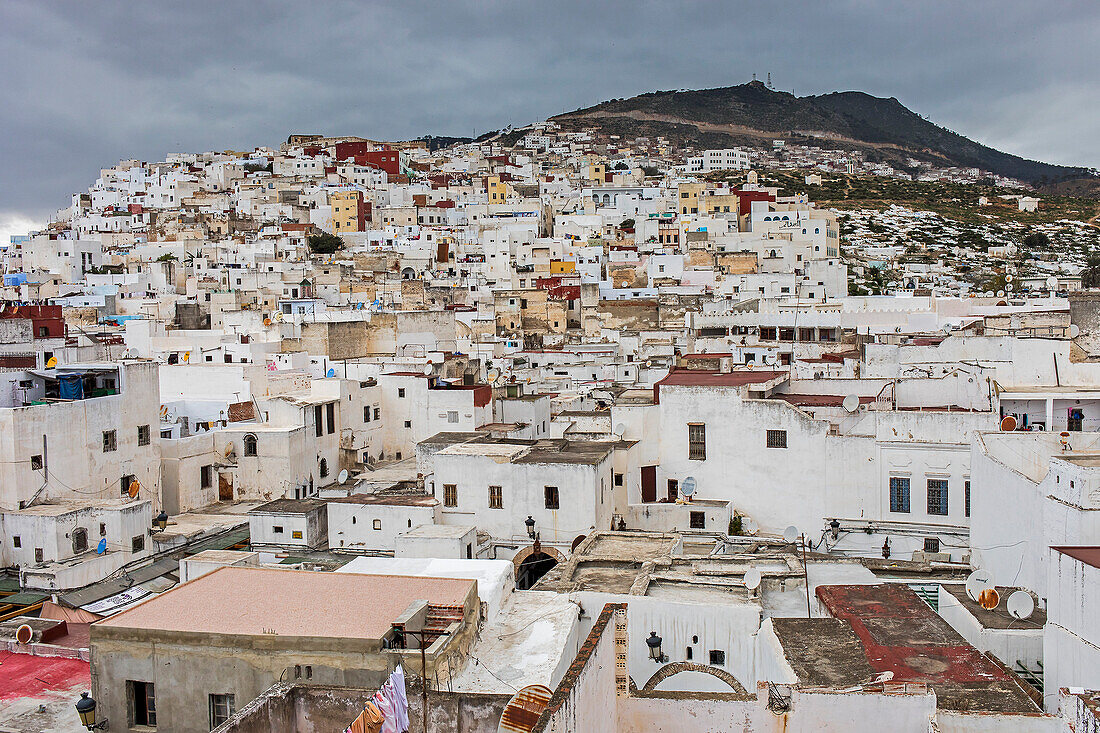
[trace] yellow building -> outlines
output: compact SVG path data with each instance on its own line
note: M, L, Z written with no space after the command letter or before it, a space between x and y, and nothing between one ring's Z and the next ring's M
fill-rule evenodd
M550 274L571 274L575 272L575 262L563 260L550 260Z
M486 177L486 187L488 195L488 200L490 204L502 204L506 203L507 197L507 184L502 182L499 176L494 175Z
M332 194L329 199L332 212L332 223L334 233L338 235L343 233L364 231L366 220L365 212L366 208L361 191L339 191Z
M603 183L605 180L607 170L606 163L600 162L589 162L588 179L593 181L597 181Z
M705 195L703 207L705 213L714 214L739 214L739 197L735 194L717 194L711 193Z
M699 213L699 203L700 197L705 188L705 183L685 183L679 185L678 189L679 193L679 213L683 215Z

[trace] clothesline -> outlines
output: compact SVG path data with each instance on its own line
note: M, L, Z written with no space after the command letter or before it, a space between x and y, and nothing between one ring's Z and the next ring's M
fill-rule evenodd
M344 733L404 733L408 731L409 724L405 677L403 668L399 663L384 684L366 704L357 718L345 729Z

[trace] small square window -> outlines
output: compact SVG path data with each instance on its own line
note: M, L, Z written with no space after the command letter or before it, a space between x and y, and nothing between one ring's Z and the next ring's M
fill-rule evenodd
M720 666L724 666L725 662L725 654L724 650L710 650L709 655L709 660L711 665Z
M503 509L502 486L488 486L488 503L490 509Z
M30 465L32 470L41 470L43 467L43 459L41 455L32 455L30 461Z
M282 526L281 526L275 525L277 526L273 526L273 533L276 534L282 534L284 530Z
M373 529L376 530L381 530L382 528L382 524L380 519L374 519L373 522Z
M619 473L615 473L613 476L613 482L614 486L623 486L624 480L623 474Z
M138 446L148 446L150 443L150 425L141 425L137 427L138 442Z
M447 417L448 423L453 424L457 424L459 421L459 415L458 411L447 411Z
M143 535L132 536L131 544L133 553L137 553L143 551L145 548L145 536Z
M766 443L768 448L787 448L787 432L784 430L766 430Z
M292 534L292 539L302 539L303 535L302 531L298 530L300 531L293 531Z
M545 508L555 510L559 509L560 505L560 500L558 487L554 486L544 486L544 500Z
M13 545L16 549L21 547L21 540L20 536L13 536Z
M444 484L443 488L444 490L444 506L452 508L457 507L457 486L452 484Z
M940 549L940 540L937 538L924 538L924 552L929 553L939 553Z
M691 529L705 529L705 513L698 511L691 511L689 517Z
M409 427L410 429L412 424L410 420L406 420L405 422L404 420L404 427L408 429Z
M399 388L398 391L398 397L400 398L404 398L406 394L406 392L405 388Z
M117 451L116 431L112 430L102 432L102 449L104 453L109 452Z

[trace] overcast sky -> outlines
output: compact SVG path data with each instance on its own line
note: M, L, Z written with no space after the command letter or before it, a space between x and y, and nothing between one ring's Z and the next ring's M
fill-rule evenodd
M465 135L527 122L600 101L656 89L703 88L738 84L771 72L774 86L802 95L854 89L898 100L934 121L998 149L1052 163L1100 166L1100 78L1095 69L1100 39L1100 4L1092 0L1051 4L1027 0L783 2L674 2L566 0L303 2L56 2L5 0L0 5L0 177L0 237L44 220L95 179L99 170L125 158L161 161L166 152L240 149L279 144L291 131L396 139L430 134Z

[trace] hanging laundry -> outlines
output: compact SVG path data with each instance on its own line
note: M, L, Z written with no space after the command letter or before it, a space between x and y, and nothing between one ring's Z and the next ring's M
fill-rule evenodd
M385 696L380 690L374 696L371 701L378 709L382 713L384 720L380 729L380 733L399 733L395 717L391 705Z
M390 679L393 684L393 688L395 696L395 711L399 730L404 731L408 730L410 723L408 715L408 705L406 689L406 682L403 667L399 664L392 674Z

